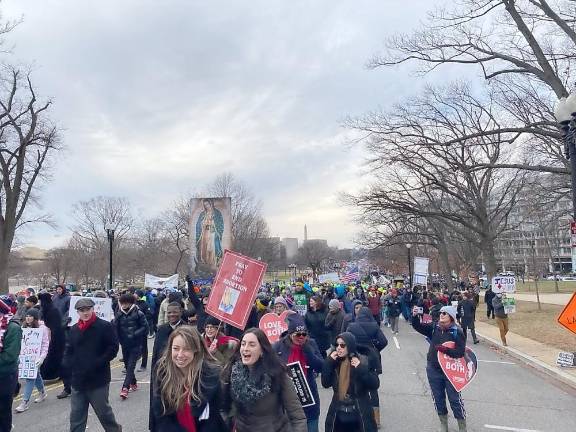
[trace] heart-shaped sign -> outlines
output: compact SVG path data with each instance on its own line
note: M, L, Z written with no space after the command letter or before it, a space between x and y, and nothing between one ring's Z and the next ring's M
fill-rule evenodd
M437 353L438 361L445 375L457 391L460 392L473 380L477 373L478 364L476 354L468 347L466 347L464 357L455 359L439 351ZM454 348L456 344L452 341L442 343L442 345L449 348Z
M279 340L282 333L288 330L288 325L286 321L286 317L293 311L285 311L280 315L273 313L268 313L262 316L259 323L259 328L266 333L266 335L271 344L275 343Z

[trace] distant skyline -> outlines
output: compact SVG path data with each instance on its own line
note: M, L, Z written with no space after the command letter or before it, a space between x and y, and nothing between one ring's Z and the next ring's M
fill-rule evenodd
M358 191L365 183L362 148L348 145L350 132L340 126L344 118L391 106L426 83L409 76L406 68L369 70L364 67L369 58L381 51L385 38L399 31L408 31L432 4L427 0L412 1L409 9L402 0L335 2L325 0L280 2L264 0L224 2L130 0L89 2L69 0L3 0L0 6L4 19L23 17L23 22L5 38L13 54L3 54L5 62L31 66L33 82L40 96L54 100L51 118L60 125L66 150L56 157L53 179L39 193L44 211L52 214L58 226L56 230L41 225L20 234L20 243L47 248L62 245L70 235L72 204L100 195L127 197L132 202L135 216L152 217L162 212L178 197L201 188L223 172L230 172L247 185L262 202L272 236L302 238L304 224L308 225L309 237L327 239L332 246L351 247L358 228L352 221L352 212L338 201L338 193Z

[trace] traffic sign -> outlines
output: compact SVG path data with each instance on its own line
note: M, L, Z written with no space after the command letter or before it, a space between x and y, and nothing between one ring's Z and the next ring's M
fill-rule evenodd
M567 329L576 334L576 293L574 293L570 300L561 313L557 319L558 323L565 327Z
M497 276L492 278L492 291L497 294L506 293L514 293L516 290L516 282L515 277L511 276Z

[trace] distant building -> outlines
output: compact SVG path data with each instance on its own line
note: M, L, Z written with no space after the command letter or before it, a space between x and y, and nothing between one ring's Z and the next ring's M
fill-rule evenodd
M303 244L311 243L320 244L327 247L328 245L328 241L324 239L308 239L303 242Z
M286 259L289 264L293 263L297 255L298 251L298 247L299 247L297 238L283 238L282 241L282 245L284 246L286 253Z

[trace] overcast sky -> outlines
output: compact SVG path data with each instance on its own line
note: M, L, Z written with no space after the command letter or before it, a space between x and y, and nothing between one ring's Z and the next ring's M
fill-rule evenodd
M70 234L72 203L100 195L129 197L138 216L154 216L168 207L177 196L196 189L227 170L246 183L263 202L263 211L274 236L303 238L303 224L307 224L310 237L327 239L332 246L351 247L358 228L351 222L351 213L338 202L337 192L358 190L367 180L362 174L362 150L345 146L347 131L341 127L342 118L389 105L415 92L415 78L407 75L407 69L366 70L366 61L381 49L386 36L411 29L430 4L429 0L344 1L252 0L248 1L136 0L3 0L0 7L5 18L23 17L24 21L6 38L6 44L14 49L4 60L32 66L34 82L40 94L54 101L52 117L61 127L66 151L59 155L54 178L42 191L43 209L53 214L59 226L56 230L38 227L26 233L24 242L42 247L60 246Z

